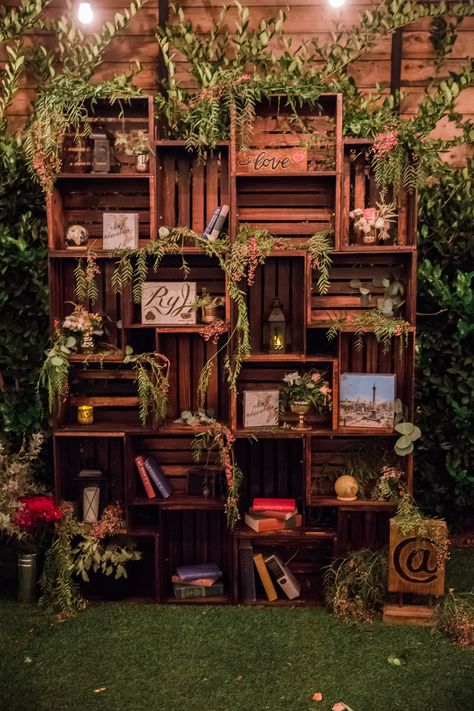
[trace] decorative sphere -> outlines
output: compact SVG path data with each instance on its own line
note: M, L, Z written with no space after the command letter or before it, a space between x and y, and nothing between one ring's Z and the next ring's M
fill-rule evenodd
M66 245L72 247L81 247L86 245L88 241L89 235L87 229L83 226L78 224L74 224L69 226L67 230L66 237Z
M342 475L336 480L335 485L335 491L338 499L342 501L352 501L357 500L358 484L355 478L349 475Z

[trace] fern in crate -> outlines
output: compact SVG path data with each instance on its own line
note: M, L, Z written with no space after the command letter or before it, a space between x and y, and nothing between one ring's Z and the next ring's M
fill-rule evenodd
M308 240L307 246L311 257L311 268L317 270L319 274L317 284L318 290L321 295L327 294L330 288L329 273L332 264L332 260L330 254L333 250L332 240L333 234L332 228L315 234Z
M130 363L135 371L139 399L140 403L139 410L139 417L142 425L145 426L149 415L151 414L153 428L166 421L168 398L170 361L160 353L144 353L133 355L133 349L127 345L124 364Z
M100 270L97 264L97 259L94 252L89 251L86 257L86 263L80 258L74 271L75 287L75 296L79 302L83 302L88 301L92 304L96 303L99 297L99 291L96 281L96 277L100 274Z

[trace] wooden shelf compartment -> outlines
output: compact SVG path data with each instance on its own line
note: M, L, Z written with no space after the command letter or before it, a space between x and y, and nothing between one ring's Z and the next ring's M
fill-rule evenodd
M143 498L137 497L130 503L134 506L157 506L161 509L178 510L223 510L226 502L222 499L215 499L210 497L191 495L183 493L174 493L168 498L164 499L158 497L154 499Z

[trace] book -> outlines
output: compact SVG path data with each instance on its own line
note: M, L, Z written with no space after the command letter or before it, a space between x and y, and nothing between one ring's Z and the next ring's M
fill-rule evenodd
M205 587L209 587L215 584L217 580L218 580L220 576L215 576L204 578L200 578L189 580L184 581L177 575L172 575L172 583L190 585L196 585Z
M214 240L218 238L221 232L229 212L229 206L224 204L221 208L217 219L215 223L213 228L208 237L209 240Z
M253 498L253 510L256 512L262 510L270 510L286 512L294 511L296 507L296 502L294 498Z
M213 229L221 211L221 207L219 205L214 212L211 218L205 228L202 236L205 238L209 238L210 235Z
M248 511L249 514L256 514L264 517L278 519L284 521L288 520L297 514L299 510L295 509L292 511L288 511L256 510L251 506Z
M201 597L210 597L224 594L224 585L222 582L216 583L209 587L196 585L195 586L176 583L173 586L174 594L177 599L187 599Z
M277 594L269 573L265 565L263 557L261 553L253 554L254 563L263 586L266 594L269 601L273 601L277 599Z
M189 581L194 579L215 577L217 579L222 576L222 572L215 563L206 563L202 564L196 564L176 567L176 572L182 581Z
M253 547L250 541L242 540L239 546L239 577L241 598L243 602L252 602L256 601L256 595L255 578L253 556Z
M245 513L244 518L245 524L257 532L284 530L296 528L302 525L302 518L301 514L297 514L286 521L283 521L278 519L261 516L254 514Z
M135 457L135 463L144 487L148 498L156 498L156 494L154 490L146 469L145 466L145 460L143 456L139 455L140 456Z
M300 596L301 589L301 585L289 569L275 553L269 556L264 558L264 562L272 576L282 590L289 599L294 599Z
M146 471L149 477L155 486L159 494L164 498L168 498L171 494L173 490L173 486L162 470L161 466L158 463L153 457L146 457L144 460Z

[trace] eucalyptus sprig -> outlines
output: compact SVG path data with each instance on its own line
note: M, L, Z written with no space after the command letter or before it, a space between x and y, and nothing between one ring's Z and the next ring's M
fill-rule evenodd
M127 346L123 364L131 364L136 373L136 379L140 404L139 415L141 423L144 427L151 412L153 428L166 420L167 412L169 384L169 371L170 363L167 357L158 353L147 353L133 354L132 346Z

